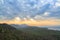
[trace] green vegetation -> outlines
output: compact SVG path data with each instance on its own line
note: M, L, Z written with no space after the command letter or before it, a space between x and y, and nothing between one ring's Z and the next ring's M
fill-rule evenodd
M55 31L42 28L33 28L35 27L23 28L19 29L19 30L15 28L10 25L4 24L0 24L0 40L60 40L60 31Z

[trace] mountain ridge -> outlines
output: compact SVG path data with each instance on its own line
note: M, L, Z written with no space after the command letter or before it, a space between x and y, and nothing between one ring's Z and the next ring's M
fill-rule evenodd
M26 24L19 24L21 25L17 24L11 24L11 26L14 26L16 28L30 28L28 27L37 28L43 28L51 30L56 30L60 31L60 25L58 26L30 26Z
M55 31L42 28L32 27L25 28L21 29L23 28L17 29L14 27L10 25L6 24L0 24L0 40L60 40L60 31Z

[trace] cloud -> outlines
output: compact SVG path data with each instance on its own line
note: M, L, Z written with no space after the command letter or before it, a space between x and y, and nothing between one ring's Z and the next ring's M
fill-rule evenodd
M60 18L60 11L59 4L60 6L59 1L60 0L56 1L58 0L0 0L0 7L1 5L0 10L0 16L2 15L4 17L0 17L0 18L5 19L3 20L7 19L5 20L12 20L14 18L16 20L21 20L19 19L28 20L26 19L36 20L34 19L38 20L45 19L43 20L50 18L54 18L52 17L56 18ZM52 7L55 6L55 8ZM2 3L3 3L3 4L2 5ZM57 7L56 8L56 6L57 6ZM57 14L57 15L56 16L56 14ZM18 17L17 18L17 16L18 16ZM5 18L5 17L6 17L7 18Z
M54 5L57 7L59 7L60 5L60 3L58 2Z
M12 20L19 21L21 20L20 17L16 17Z
M32 26L54 26L57 25L55 26L60 25L60 19L53 18L41 20L37 20L30 18L31 19L24 18L24 20L20 19L19 17L15 17L14 19L10 20L2 20L4 21L0 20L0 23L4 23L11 24L26 24Z
M48 12L46 12L42 15L45 16L49 16L51 14Z

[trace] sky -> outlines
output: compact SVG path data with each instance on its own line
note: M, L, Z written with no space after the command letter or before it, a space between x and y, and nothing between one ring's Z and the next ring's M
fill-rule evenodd
M60 25L60 0L0 0L0 23L4 23L13 24L25 24L35 26L51 26Z

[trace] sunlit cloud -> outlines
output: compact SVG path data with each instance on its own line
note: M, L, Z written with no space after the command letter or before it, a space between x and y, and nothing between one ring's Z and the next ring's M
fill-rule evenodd
M0 0L0 23L14 24L24 24L36 26L43 26L50 25L48 26L53 25L60 25L60 0Z
M60 25L60 19L50 19L40 20L28 19L28 20L24 18L24 20L22 20L18 17L14 17L16 18L11 20L0 21L0 23L4 23L11 24L26 24L32 26L51 26Z
M50 13L48 12L46 12L42 15L45 16L49 16Z

